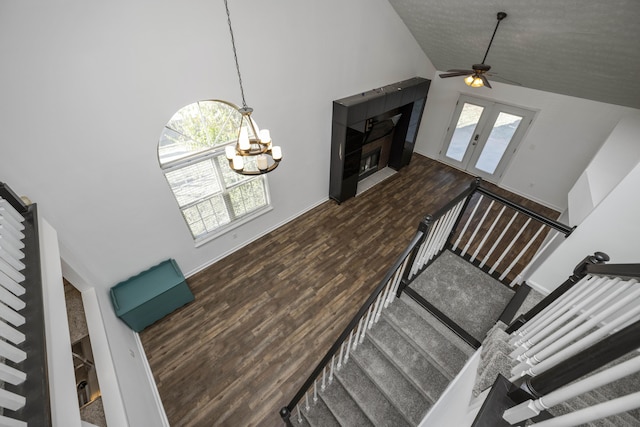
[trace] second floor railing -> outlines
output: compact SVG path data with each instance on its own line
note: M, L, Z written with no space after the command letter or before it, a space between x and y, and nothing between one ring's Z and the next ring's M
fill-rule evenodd
M0 425L21 426L44 426L51 425L51 419L44 326L43 294L41 277L36 205L26 206L6 184L0 182L0 356L4 359L0 366L0 380L4 384L0 390L0 406L3 410L0 420Z

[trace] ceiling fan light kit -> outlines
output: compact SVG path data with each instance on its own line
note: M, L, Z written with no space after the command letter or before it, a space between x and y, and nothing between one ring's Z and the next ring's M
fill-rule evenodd
M491 89L491 85L485 75L492 67L484 63L486 59L492 44L499 25L502 20L508 16L505 12L497 12L497 23L490 41L482 61L480 64L473 64L471 70L461 70L457 69L447 70L447 72L439 75L441 78L445 78L462 76L466 76L464 82L471 87L481 87L485 86Z

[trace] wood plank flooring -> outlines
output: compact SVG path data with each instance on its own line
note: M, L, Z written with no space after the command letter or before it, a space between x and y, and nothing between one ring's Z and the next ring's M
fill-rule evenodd
M280 426L279 409L287 403L411 239L422 217L444 205L450 198L468 186L474 177L414 153L410 166L362 195L340 204L328 201L188 279L196 300L143 331L141 337L171 426ZM536 209L544 214L555 213L538 205ZM513 196L516 201L524 201L521 197Z

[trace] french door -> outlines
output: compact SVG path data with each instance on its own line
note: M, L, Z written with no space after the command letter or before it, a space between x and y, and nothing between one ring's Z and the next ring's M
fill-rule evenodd
M535 112L520 108L463 95L459 99L440 154L440 159L446 163L492 182L498 182L532 120Z

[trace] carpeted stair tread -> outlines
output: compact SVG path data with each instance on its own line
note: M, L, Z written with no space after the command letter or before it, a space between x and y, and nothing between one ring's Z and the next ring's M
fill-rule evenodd
M475 353L475 349L453 332L443 323L429 312L419 305L414 299L403 293L399 299L394 299L394 304L400 302L408 307L421 317L442 335L446 338L459 349L468 357L470 357Z
M378 388L375 384L356 363L350 361L343 365L341 369L337 371L336 375L344 388L376 427L409 427L409 423L405 419Z
M406 377L412 381L421 392L432 401L435 402L444 390L448 384L449 380L441 370L429 361L423 352L410 343L393 327L382 317L376 325L369 331L368 335L374 344L404 373Z
M299 423L297 415L290 417L293 421L294 426L298 426L302 427L306 426L313 427L339 427L340 423L336 419L327 406L320 396L315 403L310 399L309 405L309 409L307 410L304 403L299 406L302 414L302 423Z
M418 425L432 404L423 394L418 391L415 387L381 351L367 338L359 345L352 355L353 359L367 374L376 384L389 400L405 417L412 425Z
M454 345L441 334L429 323L415 312L400 301L397 301L384 312L387 317L428 355L437 362L440 367L445 371L450 378L455 377L464 365L468 358L458 347Z
M448 250L445 250L425 271L415 278L410 287L477 339L481 341L486 333L496 321L514 294L514 290L502 284L485 272ZM463 285L465 292L460 292Z
M340 425L344 427L357 427L374 426L374 424L370 421L366 415L343 387L341 383L334 378L332 384L326 386L325 390L320 392L322 398L333 415Z

